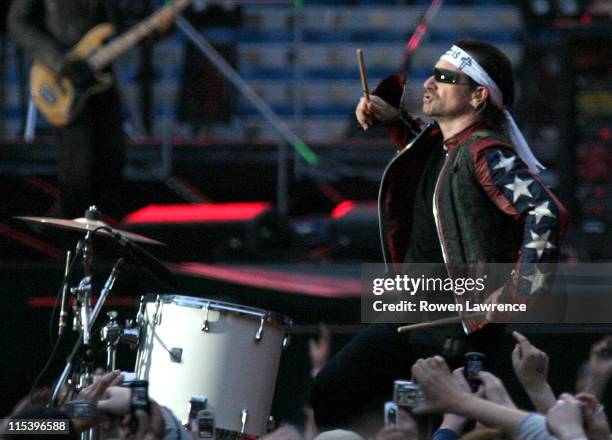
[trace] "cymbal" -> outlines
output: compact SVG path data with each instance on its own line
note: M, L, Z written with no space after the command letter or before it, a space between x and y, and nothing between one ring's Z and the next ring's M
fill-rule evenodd
M131 241L149 244L160 245L166 244L139 234L112 228L110 225L100 220L87 219L83 217L70 220L66 219L44 217L24 216L16 216L15 218L29 222L38 223L63 229L67 229L86 232L96 230L94 234L110 236L109 231L120 234L125 238ZM95 230L95 228L108 228Z

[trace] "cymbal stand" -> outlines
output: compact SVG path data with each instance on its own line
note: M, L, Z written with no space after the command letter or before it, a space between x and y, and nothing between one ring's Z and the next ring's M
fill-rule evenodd
M106 343L107 358L106 367L106 371L113 371L116 367L116 357L117 345L122 334L122 329L116 320L118 315L117 311L108 311L107 315L109 319L108 323L104 326L101 332L101 340Z
M78 310L77 320L78 324L78 329L82 336L84 345L89 345L90 341L91 301L92 280L93 260L93 242L92 244L93 235L92 231L88 231L85 236L83 243L82 257L83 261L84 276L79 283L77 287L70 289L71 293L76 296L76 303Z
M124 262L124 258L119 258L116 262L100 293L99 299L90 315L88 311L85 315L87 318L87 332L82 331L67 359L67 361L63 371L52 390L51 403L52 406L57 406L59 402L60 391L68 379L73 367L73 362L74 358L81 349L84 344L84 334L90 335L92 328L103 305L112 290L120 272L120 268ZM79 382L82 386L86 383L81 376ZM85 354L88 355L88 351L86 346ZM83 327L83 321L80 326Z

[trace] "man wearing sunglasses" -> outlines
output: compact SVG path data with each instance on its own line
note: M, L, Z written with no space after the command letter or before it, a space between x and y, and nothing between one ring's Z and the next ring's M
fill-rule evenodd
M425 125L406 112L404 77L399 75L384 79L367 101L362 97L356 108L357 120L364 130L376 125L384 126L400 150L384 171L379 196L379 209L383 255L389 273L404 273L417 263L439 264L447 273L456 265L475 263L510 263L515 270L508 273L487 300L491 303L531 304L543 293L544 265L558 261L561 237L567 222L567 212L537 175L542 166L534 156L508 110L514 100L514 82L510 60L495 47L476 40L460 40L436 61L431 75L423 84L422 111L435 122ZM382 394L388 396L394 379L409 379L411 364L420 357L444 353L444 347L458 345L462 355L466 350L487 353L487 361L507 358L497 354L503 333L502 325L465 321L460 325L446 326L426 331L397 334L397 324L371 324L342 349L315 378L312 390L312 402L318 424L327 427L346 423ZM497 370L490 361L487 368Z

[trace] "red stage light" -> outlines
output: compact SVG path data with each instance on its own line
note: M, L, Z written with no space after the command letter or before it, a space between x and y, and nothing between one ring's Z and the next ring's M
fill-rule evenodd
M149 223L181 223L204 222L222 222L243 221L252 220L264 212L270 209L271 205L269 202L244 202L242 203L196 204L152 205L147 206L128 215L124 220L124 224Z
M346 215L355 207L355 203L351 201L343 201L335 207L331 214L331 217L336 219L342 217Z

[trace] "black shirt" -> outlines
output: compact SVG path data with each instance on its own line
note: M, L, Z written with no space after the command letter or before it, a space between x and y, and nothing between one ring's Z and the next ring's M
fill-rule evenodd
M433 213L433 196L438 177L443 166L447 151L438 145L437 150L430 157L418 186L414 202L413 215L413 222L408 250L404 260L405 263L444 263L443 257Z

